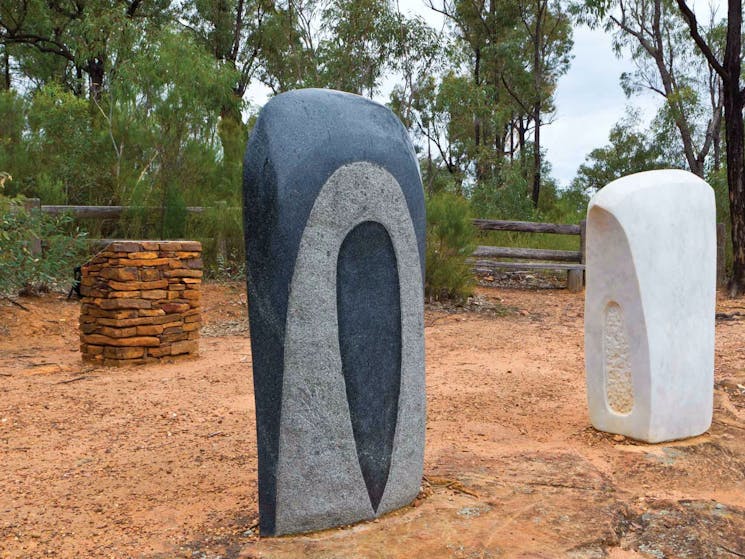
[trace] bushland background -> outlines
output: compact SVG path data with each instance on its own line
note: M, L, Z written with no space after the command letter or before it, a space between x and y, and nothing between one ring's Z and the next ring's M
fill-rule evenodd
M240 278L244 265L241 225L241 164L246 141L260 107L252 102L251 87L260 86L276 94L299 87L329 87L368 96L388 104L404 123L416 145L430 208L431 262L438 265L447 293L467 294L463 259L475 241L464 224L471 217L576 223L584 217L588 197L611 180L636 171L669 167L687 169L708 180L716 192L718 220L728 224L728 256L733 295L741 292L745 281L745 227L740 79L741 2L730 1L730 12L691 12L683 0L497 0L423 0L425 6L443 15L446 26L435 30L420 18L403 14L398 3L387 0L112 0L80 1L0 0L0 207L3 217L0 286L4 293L65 280L85 247L84 238L193 238L203 241L208 272L214 276ZM572 63L573 32L580 24L606 28L620 56L633 59L636 69L620 77L630 104L626 114L613 128L606 143L591 151L569 184L558 184L546 159L540 131L553 120L556 84ZM43 204L132 206L120 219L78 221L34 215L21 209L23 196L39 198ZM577 238L484 232L478 243L573 249ZM644 91L664 100L651 122L643 121L633 106ZM46 240L44 257L27 254L28 232ZM188 205L211 208L200 215L186 213ZM456 258L451 271L443 271L443 262Z

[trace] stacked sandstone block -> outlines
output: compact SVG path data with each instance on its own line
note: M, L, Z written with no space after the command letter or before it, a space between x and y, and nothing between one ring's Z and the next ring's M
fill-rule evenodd
M83 298L80 319L81 353L84 360L100 362L107 366L119 366L152 362L174 356L197 355L199 330L201 324L200 287L202 274L201 243L193 241L118 241L110 244L82 267L81 294Z

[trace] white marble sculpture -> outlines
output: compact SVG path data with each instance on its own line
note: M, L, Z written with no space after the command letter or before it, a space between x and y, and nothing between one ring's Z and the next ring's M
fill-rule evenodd
M716 281L716 232L714 195L709 185L691 173L677 170L658 170L631 175L610 183L593 197L588 206L586 252L585 352L589 411L591 422L597 429L649 442L657 442L696 436L706 431L711 424L713 401L714 329Z

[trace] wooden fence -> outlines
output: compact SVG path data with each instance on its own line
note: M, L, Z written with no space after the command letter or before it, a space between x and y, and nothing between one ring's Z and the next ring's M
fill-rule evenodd
M507 231L529 233L543 233L579 236L579 249L574 251L510 247L478 246L472 255L475 271L488 271L496 268L513 269L544 269L567 270L569 287L576 288L578 282L581 289L585 258L585 224L559 224L504 220L474 219L473 223L476 228L483 231ZM159 210L159 207L107 206L56 205L42 205L39 199L29 199L24 203L27 209L38 209L42 212L53 215L69 214L78 219L115 219L121 217L126 211L134 209ZM725 282L725 224L717 223L717 286L723 286ZM207 207L186 207L187 213L203 214ZM40 240L36 239L33 243L34 249L40 251ZM93 239L92 242L104 242L108 239ZM507 259L510 261L496 261L492 259ZM527 263L513 261L526 259Z
M477 219L473 220L476 228L485 231L506 231L528 233L542 233L579 236L579 251L511 247L477 246L472 255L474 273L492 273L498 269L531 270L552 270L567 271L567 287L570 291L577 292L581 290L584 284L585 256L585 221L578 225L498 220ZM513 260L523 260L528 262L517 262ZM506 259L510 261L495 260L494 259Z
M474 219L473 223L477 229L485 231L506 231L530 233L544 233L579 236L579 250L575 251L540 249L508 247L478 246L473 253L474 270L478 273L490 272L496 269L542 269L567 270L567 285L570 290L576 291L580 289L583 283L583 274L585 267L585 254L586 224L584 220L580 225L498 220ZM726 228L724 223L717 223L716 228L717 250L716 275L717 287L722 287L726 284L725 263ZM510 261L506 262L502 261L484 260L486 258L502 258L532 261L527 263Z
M38 199L31 199L36 200L37 206L42 212L54 215L68 214L79 219L113 219L120 218L124 212L134 209L151 210L160 210L160 207L115 206L105 206L55 205L44 205L38 204ZM206 208L202 207L185 207L187 213L200 213L204 212Z

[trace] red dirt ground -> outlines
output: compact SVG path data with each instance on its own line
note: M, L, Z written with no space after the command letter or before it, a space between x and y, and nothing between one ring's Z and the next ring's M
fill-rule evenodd
M426 315L428 413L425 473L420 497L414 505L373 522L301 536L259 539L257 535L256 458L250 348L246 323L246 299L243 285L206 284L203 297L205 319L199 359L132 369L94 368L81 362L78 346L78 305L57 294L19 300L28 311L0 301L0 557L290 558L534 558L745 557L745 301L718 301L715 413L712 429L702 437L651 446L597 432L589 426L585 401L583 359L583 295L564 291L480 288L477 302L466 309L428 308Z

